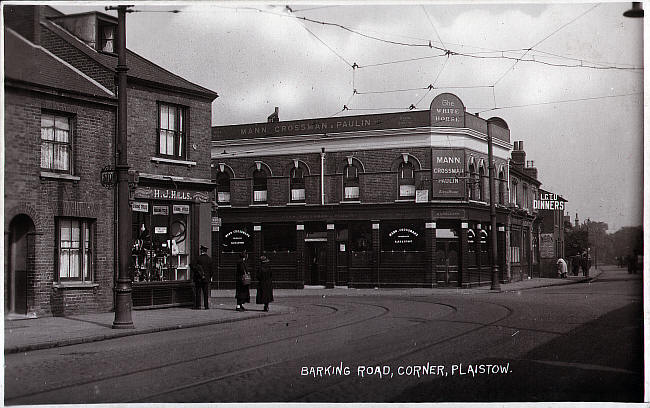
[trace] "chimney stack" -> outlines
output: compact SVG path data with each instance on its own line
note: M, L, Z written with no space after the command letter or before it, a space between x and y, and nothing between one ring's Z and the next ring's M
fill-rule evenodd
M269 123L274 122L279 122L279 107L275 107L274 113L268 116L267 120Z
M523 141L515 141L513 149L511 156L512 161L516 168L523 169L526 162L526 154L523 148Z

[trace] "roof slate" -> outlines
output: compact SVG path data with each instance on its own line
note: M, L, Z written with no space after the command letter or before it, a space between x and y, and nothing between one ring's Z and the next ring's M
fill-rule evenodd
M204 95L213 99L219 96L217 93L187 80L170 72L132 51L127 49L127 63L128 69L127 76L163 85ZM42 20L42 24L55 34L64 40L77 48L94 60L111 71L116 72L117 60L118 56L99 52L87 45L63 28L49 20Z
M5 78L67 91L102 97L115 97L112 93L66 63L42 48L31 43L11 30L5 29L4 43L5 47Z

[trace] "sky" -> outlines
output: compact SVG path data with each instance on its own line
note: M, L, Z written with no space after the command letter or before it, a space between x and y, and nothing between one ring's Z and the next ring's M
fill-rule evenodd
M522 141L529 160L533 160L543 188L567 198L568 215L608 223L610 233L624 226L642 225L643 165L643 19L624 18L623 13L631 7L631 2L587 3L564 3L400 2L313 3L305 2L207 2L198 3L180 2L153 7L140 2L127 17L127 47L176 74L219 93L212 107L212 125L264 122L277 105L281 120L406 111L411 105L424 110L438 93L451 92L460 97L470 113L479 113L484 118L499 116L509 124L512 141ZM59 6L66 14L104 7Z

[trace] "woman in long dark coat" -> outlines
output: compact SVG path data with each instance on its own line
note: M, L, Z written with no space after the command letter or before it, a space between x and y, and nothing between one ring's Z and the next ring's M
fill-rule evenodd
M268 304L274 300L273 298L272 275L269 266L269 259L265 256L261 256L260 260L261 264L259 275L258 277L259 281L259 286L257 291L256 300L256 304L264 304L264 311L267 312L270 310Z
M248 284L244 284L243 279L244 275L248 272L246 261L248 257L246 250L240 254L240 259L237 265L236 278L236 290L235 297L237 301L236 311L245 311L243 304L250 302L250 294L249 290L250 282Z

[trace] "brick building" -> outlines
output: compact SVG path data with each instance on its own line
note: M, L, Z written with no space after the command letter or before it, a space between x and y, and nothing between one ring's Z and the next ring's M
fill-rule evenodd
M565 223L570 223L570 217L564 215L566 207L565 207L567 200L561 196L543 189L539 189L539 198L536 204L540 227L540 275L543 277L557 277L557 259L561 257L569 264L565 251Z
M5 61L13 61L5 65L5 174L4 178L5 204L5 309L8 315L56 315L87 311L104 311L112 308L114 256L114 201L112 192L102 187L99 181L101 167L112 164L113 140L116 102L114 93L34 42L32 34L27 38L10 29L5 29Z
M489 121L466 112L462 100L448 92L433 99L430 110L279 122L277 111L264 123L213 127L212 165L214 182L218 185L215 197L220 225L213 228L214 256L218 264L217 286L230 288L234 283L234 270L238 255L244 249L252 253L251 262L256 269L262 253L270 258L277 286L300 288L307 285L366 287L383 286L471 286L487 284L491 279L491 265L488 247L490 230L487 143L488 126L493 139L496 168L497 234L501 280L509 279L506 260L506 242L511 212L508 202L510 132L504 120L494 117Z
M192 294L188 265L202 244L210 246L210 195L214 188L210 175L211 104L218 94L175 75L127 49L128 157L132 179L131 183L133 260L133 306L144 307L190 303ZM112 303L112 287L117 268L115 262L115 197L112 190L101 189L99 171L105 166L114 165L116 121L116 47L117 18L98 12L65 15L48 6L6 6L5 23L11 31L94 86L108 93L111 105L106 115L89 112L88 119L101 133L86 132L78 123L87 115L66 106L43 107L29 115L18 116L10 105L6 105L6 122L41 121L46 111L62 112L73 117L75 129L70 137L73 150L77 153L73 178L58 175L52 183L49 201L42 204L51 208L66 207L68 199L82 203L91 202L100 212L87 217L94 223L90 233L95 243L108 246L101 254L97 251L88 258L94 272L88 284L90 293L101 292L102 300L98 301L71 289L72 285L61 282L56 273L48 272L36 273L37 281L27 281L28 291L42 291L43 305L35 312L52 314L47 301L57 286L65 286L64 293L75 293L75 307L70 306L70 312L93 310L110 310ZM35 227L37 240L36 259L48 270L58 269L57 258L63 250L51 233L39 240L39 227ZM6 69L20 73L38 65L31 64L32 60L5 60ZM48 214L46 210L36 209L28 216L50 219L56 227L60 222L60 213ZM44 142L36 138L31 146L24 146L24 152L38 159ZM39 173L38 161L20 169L20 177ZM48 187L42 176L34 191L45 195ZM46 86L54 86L56 78L41 72ZM94 146L86 147L86 138L102 143L95 155ZM5 202L18 198L7 188ZM28 265L30 271L40 267ZM87 179L88 185L80 186Z
M511 212L508 225L508 244L509 280L521 280L530 277L540 277L539 240L539 221L537 217L538 211L534 204L539 195L540 182L537 176L537 170L534 166L534 161L526 161L526 153L523 147L523 141L516 141L511 155L510 166L510 206Z

